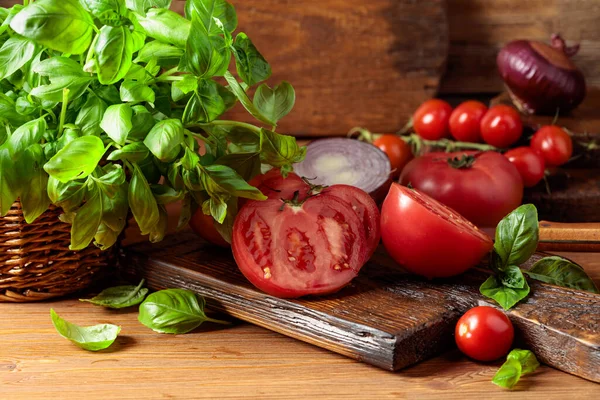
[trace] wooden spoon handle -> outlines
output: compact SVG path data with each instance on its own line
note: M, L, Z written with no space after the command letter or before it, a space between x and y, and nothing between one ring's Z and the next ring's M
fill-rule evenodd
M538 250L543 251L575 251L600 252L600 223L560 223L540 221L539 243Z

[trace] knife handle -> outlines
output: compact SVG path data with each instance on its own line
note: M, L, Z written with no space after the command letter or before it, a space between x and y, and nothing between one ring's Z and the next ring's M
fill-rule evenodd
M540 221L539 240L538 250L543 251L568 251L591 252L600 252L600 223L559 223L544 221Z

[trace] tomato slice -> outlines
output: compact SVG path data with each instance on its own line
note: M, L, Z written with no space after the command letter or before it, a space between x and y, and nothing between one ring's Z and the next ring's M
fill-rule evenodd
M248 280L258 288L271 295L288 298L309 295L320 295L335 292L350 282L357 274L364 263L368 249L361 220L348 203L331 196L315 196L307 198L301 205L293 205L278 199L270 199L262 202L250 201L241 209L235 221L232 245L234 257L241 271Z
M370 195L364 191L353 186L345 185L333 185L320 191L320 195L325 196L330 196L335 197L349 204L362 222L363 228L365 232L368 250L366 261L370 258L375 251L379 243L381 237L380 228L380 213L376 203Z
M430 278L455 276L476 265L493 247L492 239L463 217L448 207L419 191L394 183L382 206L381 230L384 246L394 260L411 272Z

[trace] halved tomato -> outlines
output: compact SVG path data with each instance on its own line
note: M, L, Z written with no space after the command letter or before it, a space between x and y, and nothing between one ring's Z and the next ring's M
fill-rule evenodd
M428 278L447 277L457 275L476 265L493 247L492 239L463 217L448 207L419 191L394 183L382 206L381 230L383 243L390 256L403 267L414 273Z

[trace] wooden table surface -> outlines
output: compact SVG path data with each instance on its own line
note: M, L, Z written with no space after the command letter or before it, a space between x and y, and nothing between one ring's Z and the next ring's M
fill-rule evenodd
M148 329L137 322L137 308L117 311L103 309L74 299L28 304L0 304L0 400L26 399L117 398L121 399L160 398L238 398L242 397L307 399L316 398L343 398L348 399L381 398L504 398L514 397L572 399L600 398L600 385L542 366L535 374L525 377L512 392L497 387L489 381L501 363L485 364L469 361L456 350L396 373L387 372L246 323L237 323L227 327L204 325L192 333L178 336L162 335ZM52 326L49 315L50 308L69 321L82 325L111 323L123 326L119 338L109 349L95 353L83 351L59 336ZM584 265L596 281L600 283L600 253L562 253Z

